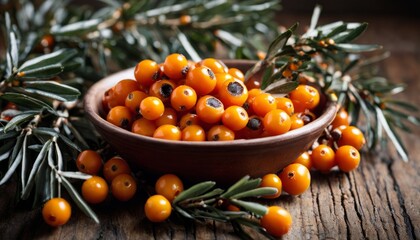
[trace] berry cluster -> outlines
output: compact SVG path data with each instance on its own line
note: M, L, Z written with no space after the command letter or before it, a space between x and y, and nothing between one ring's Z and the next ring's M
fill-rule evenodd
M91 204L98 204L104 202L108 197L110 192L115 199L125 202L133 198L137 190L137 182L133 176L130 168L126 161L122 158L117 156L111 158L103 164L101 156L96 152L92 150L86 150L81 152L76 160L77 167L80 172L92 175L83 182L81 189L82 196L85 201ZM48 200L44 205L42 212L43 217L46 223L52 226L59 226L64 224L70 219L71 213L71 208L68 202L63 198L58 197Z
M143 60L138 63L134 71L135 79L123 79L105 92L103 98L103 106L107 113L106 120L117 126L141 135L170 140L197 141L218 141L255 138L282 134L294 129L301 127L315 118L311 111L319 105L320 95L317 89L309 85L301 85L291 92L288 97L276 97L257 88L246 87L244 75L239 69L229 68L220 60L208 58L198 62L189 61L181 54L174 53L166 57L165 61L159 64L151 60Z

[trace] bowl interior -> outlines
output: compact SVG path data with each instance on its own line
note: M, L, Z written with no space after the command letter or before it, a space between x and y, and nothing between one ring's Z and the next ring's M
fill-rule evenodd
M174 173L189 181L215 180L223 184L229 184L246 175L259 178L265 174L277 172L293 161L298 156L309 148L333 119L336 111L335 105L331 103L326 103L321 114L317 119L301 128L293 130L281 135L247 140L243 139L226 142L191 142L162 140L135 134L110 124L104 119L105 113L102 108L102 97L105 91L123 79L134 79L134 68L130 68L109 76L94 84L89 90L85 98L85 109L87 116L101 135L121 156L148 173L155 174ZM245 72L256 62L243 60L226 60L225 63L230 67L235 67Z

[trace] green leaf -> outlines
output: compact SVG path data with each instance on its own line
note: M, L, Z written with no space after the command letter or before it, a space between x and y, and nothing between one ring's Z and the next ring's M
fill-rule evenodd
M274 64L270 64L264 71L264 73L262 79L261 85L261 89L264 89L270 84L272 83L268 81L270 80L272 75L273 75L274 69Z
M26 91L44 96L61 101L65 102L66 101L71 101L78 100L76 99L80 96L80 92L78 89L62 84L52 81L25 81L24 86Z
M179 42L180 42L184 49L188 54L193 61L197 62L201 60L201 58L194 47L193 46L190 42L185 34L177 29L177 37Z
M49 105L47 103L24 94L18 93L7 92L0 96L1 99L12 102L20 106L31 109L37 109L41 110L42 109L46 109L50 112L56 114L55 110Z
M13 162L9 167L7 171L4 175L0 182L0 186L4 184L4 183L8 181L15 171L21 162L22 160L22 149L20 149L19 153L18 153L16 158L12 160Z
M35 177L41 164L45 159L47 155L51 148L51 144L52 142L53 141L49 140L48 141L44 143L43 147L35 160L30 172L26 186L22 191L22 196L20 197L24 200L28 198L31 191L35 182Z
M174 208L176 211L177 212L184 217L188 218L189 219L195 220L195 218L190 214L188 212L177 206L174 206Z
M62 134L60 133L58 133L59 138L64 141L65 144L79 152L81 151L81 149L77 144L73 142L68 138Z
M86 215L90 217L98 224L100 223L99 219L92 209L89 206L82 198L77 191L65 177L61 177L63 186L65 187L67 191L74 201L78 206Z
M269 93L287 94L288 93L295 89L299 84L299 82L297 81L290 81L280 84L272 83L274 84L269 85L265 91ZM272 86L273 85L275 86Z
M182 192L174 199L173 204L175 204L184 200L191 198L196 197L204 193L213 188L216 184L214 181L205 181L207 182L202 182L192 186Z
M15 141L11 140L13 141L8 141L3 144L0 148L0 162L8 158L10 155L13 149L14 144L15 146Z
M98 25L104 20L100 19L89 19L91 20L86 20L73 23L63 26L54 25L51 29L51 33L58 36L59 35L65 35L67 36L84 34L86 32L91 31L98 28Z
M58 50L48 54L42 55L40 56L27 61L20 66L18 70L20 72L27 72L27 71L36 69L52 65L63 63L77 55L77 50L75 49L60 49Z
M267 207L257 203L253 202L248 202L240 200L235 199L231 199L231 202L235 205L239 206L259 216L263 216L268 212L268 208Z
M14 129L21 124L22 124L32 119L36 114L40 114L39 113L38 111L26 111L28 112L24 112L18 115L17 115L10 120L4 128L4 132L8 132L9 130Z
M396 110L388 107L386 107L383 111L389 115L393 118L395 118L396 117L405 119L410 122L416 125L420 125L420 118L412 115L411 114L407 114Z
M253 189L243 192L236 194L230 197L230 199L237 199L249 197L258 197L266 195L271 195L279 193L277 192L279 191L275 188L271 187L259 187L261 188L257 188Z
M237 191L238 188L242 186L249 181L250 177L248 174L240 179L229 188L228 189L225 193L221 195L221 198L227 198L233 195L235 191Z
M375 110L379 120L381 123L383 128L394 145L397 151L401 157L403 161L408 162L409 159L408 154L404 146L399 138L393 130L388 123L388 122L383 114L382 110L378 107L375 106Z
M21 73L23 74L22 79L31 79L36 78L47 79L57 75L63 72L64 68L62 64L61 63L57 63L57 64L48 65L20 72Z
M219 188L216 188L211 191L201 195L194 197L188 198L188 200L192 201L201 199L205 199L214 197L219 195L224 192L224 190Z
M46 127L38 127L33 129L33 134L36 135L46 135L52 137L58 137L58 131L57 133L54 129Z
M339 43L350 42L355 39L363 33L366 29L368 24L366 23L362 23L357 27L353 29L347 33L342 35L338 35L334 38L332 38L337 44Z
M346 31L347 30L347 26L346 24L342 24L340 25L335 28L324 37L327 38L331 38L342 32Z
M382 46L375 44L353 44L343 43L339 43L334 45L339 49L346 51L346 52L355 53L363 52L374 51L382 48Z
M291 36L292 35L294 30L297 28L298 24L299 23L296 23L286 31L281 34L273 41L271 43L267 51L266 59L270 59L280 50L284 47L287 42L287 41Z
M19 132L15 131L8 131L6 134L3 129L3 127L0 132L0 141L3 140L7 139L14 138L18 135L19 135Z
M12 30L9 35L10 36L9 39L10 42L9 43L10 45L9 46L10 54L13 66L17 68L19 59L19 53L18 51L19 47L17 42L16 35Z

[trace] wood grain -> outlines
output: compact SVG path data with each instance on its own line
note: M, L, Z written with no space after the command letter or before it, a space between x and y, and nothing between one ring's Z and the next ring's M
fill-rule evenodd
M403 134L402 138L409 152L411 159L408 163L403 162L396 154L391 145L376 152L363 152L361 165L358 170L347 174L336 171L326 175L313 171L311 189L298 197L283 195L278 200L265 202L282 206L289 210L293 217L293 229L282 239L420 239L420 133L419 128L414 128L413 134ZM145 219L143 211L145 196L141 194L127 204L117 204L111 200L94 208L102 222L98 225L84 215L73 205L73 215L69 223L62 227L53 229L43 224L40 209L30 210L30 206L14 203L15 184L12 182L0 188L0 239L237 239L229 225L211 222L190 224L184 224L178 220L160 224L152 224ZM356 19L351 16L343 16L347 20L357 21L364 20L370 22L370 27L360 42L378 42L391 51L392 57L382 63L382 74L395 81L408 84L408 89L397 97L419 105L420 75L420 35L418 31L419 20L402 17L391 19L387 16L369 16ZM303 23L308 22L308 17L282 14L287 23L299 20ZM326 20L338 20L341 16L327 16ZM250 232L254 238L261 238L256 233Z

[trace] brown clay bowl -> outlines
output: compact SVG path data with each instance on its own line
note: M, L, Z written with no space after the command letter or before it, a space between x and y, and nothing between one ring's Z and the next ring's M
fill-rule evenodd
M154 175L172 173L177 175L186 181L194 182L208 180L216 181L221 184L231 184L247 174L253 177L260 177L268 173L276 173L292 162L302 153L308 149L335 117L336 109L335 105L331 103L326 103L317 119L301 128L277 136L246 140L237 140L226 142L193 142L173 141L156 139L135 134L111 124L104 119L105 114L102 108L101 100L105 91L121 80L127 78L134 78L133 69L127 69L109 76L94 84L88 91L84 100L86 114L99 133L121 156L147 173ZM236 67L245 72L256 62L241 60L225 60L225 64L230 67Z

